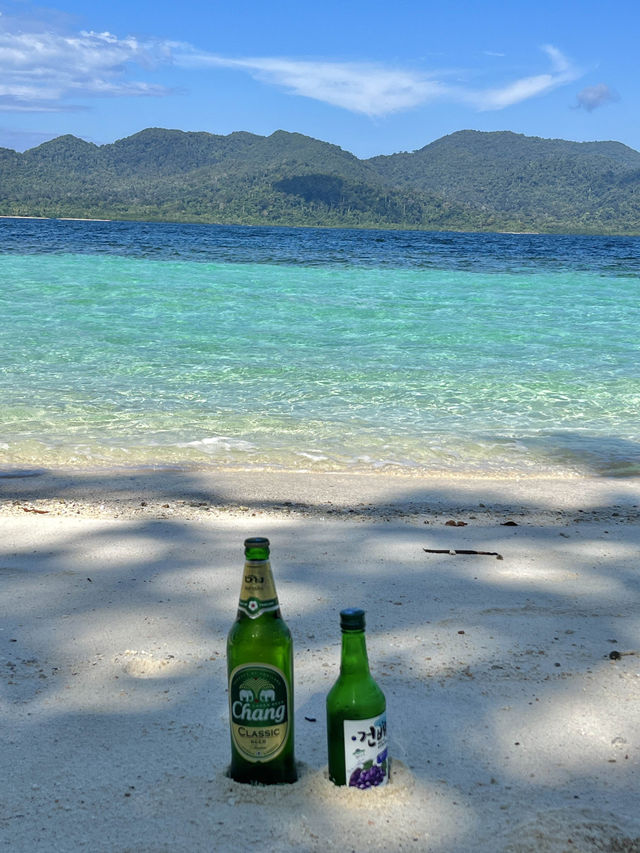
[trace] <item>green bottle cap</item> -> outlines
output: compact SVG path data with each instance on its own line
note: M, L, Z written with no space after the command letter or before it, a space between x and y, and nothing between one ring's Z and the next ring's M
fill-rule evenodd
M348 608L340 611L341 620L340 621L341 629L348 631L360 631L365 629L365 611L360 608Z

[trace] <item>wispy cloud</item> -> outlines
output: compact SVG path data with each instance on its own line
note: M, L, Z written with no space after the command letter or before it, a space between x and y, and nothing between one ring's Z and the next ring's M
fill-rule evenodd
M246 72L261 82L282 88L292 94L316 100L351 111L373 116L388 114L411 108L441 96L445 90L442 84L426 76L411 71L384 67L373 64L319 61L303 61L291 59L262 57L234 59L189 50L185 49L175 51L175 64L188 68L201 68L224 67Z
M550 92L579 78L583 72L575 66L558 49L551 45L545 45L542 49L549 57L551 61L551 71L531 76L522 77L494 88L475 90L459 90L460 99L467 102L480 111L500 110L532 98L541 96Z
M161 42L141 42L132 37L120 39L109 33L82 32L70 35L44 31L12 32L0 17L0 109L4 111L62 111L77 108L71 101L89 96L155 96L167 94L166 88L148 82L127 79L126 71L129 65L138 65L147 70L169 61L170 46Z
M192 45L157 39L141 40L130 36L120 38L108 32L63 33L46 27L12 28L9 19L0 18L0 111L24 112L80 110L89 98L99 97L164 96L176 91L149 81L152 70L173 66L196 73L225 67L246 74L263 84L279 88L288 93L372 117L380 117L439 101L463 103L477 110L499 110L536 96L542 95L577 78L581 72L556 48L548 45L543 48L551 62L551 69L545 73L508 80L493 88L476 88L452 83L452 72L386 66L372 63L266 57L227 57L200 50Z
M582 108L589 112L606 104L620 100L619 94L604 83L601 83L594 86L585 88L577 94L577 107Z
M280 87L291 93L371 116L382 116L439 100L466 104L480 111L503 109L530 98L543 95L578 78L583 73L555 46L547 45L542 48L551 61L551 70L545 73L515 79L493 88L478 88L452 84L446 81L451 75L441 72L422 72L362 63L313 62L281 58L230 58L194 50L187 45L175 46L174 61L180 66L190 68L226 67L246 72L259 81Z

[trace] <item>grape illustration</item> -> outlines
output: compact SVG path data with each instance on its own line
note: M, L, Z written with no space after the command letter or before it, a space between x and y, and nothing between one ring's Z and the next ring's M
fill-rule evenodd
M374 764L367 768L359 767L354 770L351 775L349 781L349 786L364 790L373 787L380 785L383 781L385 777L385 771L379 764Z

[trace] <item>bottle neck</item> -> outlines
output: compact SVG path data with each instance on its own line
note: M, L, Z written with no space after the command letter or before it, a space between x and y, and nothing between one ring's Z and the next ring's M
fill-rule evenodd
M341 674L350 674L369 675L369 668L365 635L365 631L343 631L342 636L341 669Z
M238 618L245 616L255 620L266 613L275 613L279 616L279 603L269 559L247 559L245 563L238 607Z

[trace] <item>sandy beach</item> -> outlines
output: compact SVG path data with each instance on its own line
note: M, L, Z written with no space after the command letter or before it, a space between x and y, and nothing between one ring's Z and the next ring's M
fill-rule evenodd
M86 850L95 853L203 853L207 851L433 851L437 853L543 853L640 851L640 480L636 478L501 479L195 470L0 471L2 794L0 798L0 844L13 853ZM229 753L224 639L235 616L243 561L242 542L247 535L268 535L281 608L294 636L296 752L301 777L295 785L264 788L235 784L225 776ZM333 787L326 775L324 697L338 674L340 641L338 610L355 604L366 609L370 668L387 696L392 782L385 789L362 792Z

